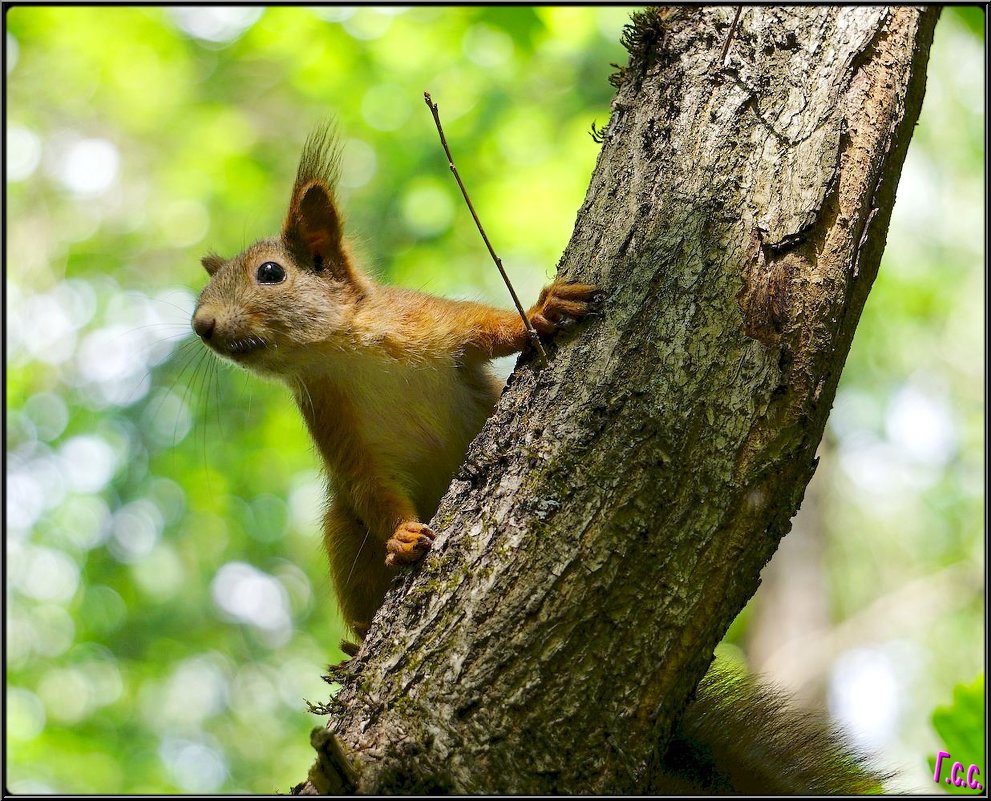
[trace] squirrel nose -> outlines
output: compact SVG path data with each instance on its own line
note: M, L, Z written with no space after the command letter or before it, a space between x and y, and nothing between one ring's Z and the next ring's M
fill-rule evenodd
M205 340L209 340L215 328L216 320L214 316L207 314L202 314L198 313L193 316L192 326L196 334Z

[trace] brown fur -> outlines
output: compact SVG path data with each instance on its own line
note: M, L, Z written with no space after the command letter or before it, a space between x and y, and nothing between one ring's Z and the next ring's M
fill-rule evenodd
M698 686L696 699L690 703L677 723L663 755L644 778L644 793L662 795L791 795L874 794L883 792L894 775L876 766L870 755L850 746L843 734L823 716L800 710L786 696L773 688L718 662L712 666Z
M260 241L229 261L211 253L202 260L211 280L201 294L192 322L209 347L243 367L284 381L291 389L327 471L329 496L323 526L333 583L344 620L361 637L386 593L393 574L389 567L418 561L429 549L434 535L427 525L470 443L494 407L501 389L487 368L488 360L522 350L528 339L519 314L467 301L454 301L375 283L358 269L348 254L333 188L338 163L330 132L323 128L306 141L281 235ZM587 314L595 287L556 282L544 289L528 316L541 336L553 335L564 320ZM263 284L256 277L259 266L269 260L283 267L286 275L281 283Z

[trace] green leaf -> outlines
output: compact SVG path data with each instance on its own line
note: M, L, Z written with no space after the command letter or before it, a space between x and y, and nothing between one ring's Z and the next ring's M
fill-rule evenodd
M946 13L950 14L964 25L970 33L983 42L985 38L985 9L981 6L973 5L975 6L956 6L945 9Z
M954 688L952 705L935 708L932 717L932 724L939 738L942 751L951 754L942 760L940 767L939 784L946 792L972 794L980 791L969 787L961 773L957 775L965 781L961 787L955 786L951 775L954 763L960 762L965 773L972 765L977 765L980 774L974 774L975 779L986 786L985 766L984 709L985 688L983 672L968 684L959 684ZM934 776L936 771L936 756L928 759Z
M526 51L532 50L536 39L546 28L535 8L517 7L505 7L494 6L477 9L476 18L503 31L511 37L515 45Z

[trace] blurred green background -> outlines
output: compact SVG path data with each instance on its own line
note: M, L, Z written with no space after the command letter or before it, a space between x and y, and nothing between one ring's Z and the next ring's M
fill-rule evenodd
M279 227L301 143L315 122L334 113L344 137L343 207L363 261L384 280L440 294L510 304L449 175L421 92L431 90L473 199L522 299L532 298L548 278L569 236L598 152L589 128L608 121L610 62L626 63L619 39L629 8L14 8L7 12L6 493L6 786L15 793L287 792L311 764L308 730L319 723L303 702L326 700L322 666L338 659L341 629L328 586L318 528L321 485L317 459L286 391L211 359L188 330L195 295L207 279L197 260L208 248L229 255ZM904 790L933 790L928 760L943 745L930 714L982 673L984 652L983 11L947 8L936 30L925 105L904 170L883 264L853 344L807 500L758 594L731 629L722 652L776 678L806 703L822 705L901 772Z

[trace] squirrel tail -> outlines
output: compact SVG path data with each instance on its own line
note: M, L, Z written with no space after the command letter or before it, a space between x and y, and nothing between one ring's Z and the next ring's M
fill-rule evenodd
M784 695L750 677L715 664L699 684L695 700L687 706L650 781L650 792L661 794L735 794L760 795L809 794L867 794L884 792L886 783L895 775L876 768L867 754L850 745L839 730L822 717L796 709Z

